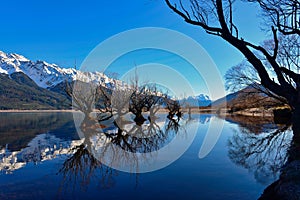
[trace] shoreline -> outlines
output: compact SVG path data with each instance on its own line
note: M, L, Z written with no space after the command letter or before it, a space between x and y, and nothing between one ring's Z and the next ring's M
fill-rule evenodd
M39 113L46 112L44 113L59 112L79 112L75 110L0 110L0 113Z
M267 111L263 112L257 112L241 111L232 113L228 113L227 110L222 110L222 111L218 113L216 110L210 109L202 109L195 108L191 109L191 114L196 114L194 113L201 114L216 114L223 117L226 116L238 115L241 116L256 117L265 118L274 117L272 116L274 115ZM11 109L9 110L0 110L0 113L75 113L79 112L80 113L82 111L70 109L71 110L23 110ZM159 109L157 113L167 113L169 112L164 109ZM188 114L188 109L182 109L182 110L184 114Z

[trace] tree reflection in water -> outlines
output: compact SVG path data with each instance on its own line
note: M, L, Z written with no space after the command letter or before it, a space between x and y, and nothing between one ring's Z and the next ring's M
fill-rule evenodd
M229 139L228 144L228 150L229 158L235 163L242 166L250 171L254 173L255 179L259 182L265 184L270 184L274 180L276 180L279 176L280 171L282 167L286 162L288 157L287 153L290 143L292 139L292 135L291 130L289 126L278 127L278 130L266 130L268 132L254 133L245 127L241 127L239 132L237 132Z
M229 155L230 158L233 162L246 168L253 172L256 180L264 184L270 184L264 191L259 200L300 200L300 140L298 136L299 135L291 125L287 124L288 125L275 126L269 123L263 125L260 121L264 121L259 118L252 120L254 121L248 120L245 124L245 119L239 122L240 126L240 131L235 133L228 141ZM272 183L275 179L276 181Z
M287 161L282 168L280 174L279 179L267 187L264 191L262 195L259 199L260 200L299 200L300 198L300 143L298 135L298 133L294 133L293 138L291 142L291 144L288 150L288 156ZM295 131L294 129L293 132Z
M92 155L86 147L84 143L80 145L73 148L74 154L64 161L62 168L59 171L60 174L63 174L63 178L60 190L64 189L67 190L70 186L74 189L80 182L80 187L84 190L88 186L92 178L98 174L102 175L100 179L98 179L99 183L99 187L104 188L108 188L114 185L113 176L114 171L110 168L103 165Z
M180 118L170 119L166 119L166 121L158 121L159 117L155 117L151 116L151 120L149 122L142 125L128 121L122 118L117 118L109 123L111 125L103 129L98 126L97 122L92 120L81 125L81 130L85 137L84 142L80 145L71 150L75 152L64 162L62 167L58 172L64 176L61 189L66 189L70 186L76 187L79 182L82 189L86 189L93 178L99 181L99 188L111 188L114 184L114 178L117 174L118 171L106 166L108 162L110 166L129 166L131 170L136 176L136 185L138 181L139 166L141 161L147 161L151 156L155 156L155 152L166 145L170 141L179 133L180 128ZM104 127L101 123L100 121L100 127ZM144 153L148 153L146 157ZM180 133L185 133L182 130Z

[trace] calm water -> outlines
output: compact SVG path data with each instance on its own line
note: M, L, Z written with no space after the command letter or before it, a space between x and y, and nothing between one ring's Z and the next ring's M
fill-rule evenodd
M197 129L196 137L191 145L180 158L165 168L150 173L127 173L112 169L102 164L87 152L82 140L78 135L74 125L72 113L0 113L0 199L185 199L257 199L268 185L277 179L279 174L279 169L286 159L286 150L291 139L290 130L280 134L272 135L278 127L268 121L236 118L226 119L220 138L211 152L201 160L198 155L209 125L212 121L215 126L222 124L223 120L212 115L193 116L190 120L183 121L176 134L184 136L191 130ZM155 148L161 147L170 142L174 136L175 128L169 130L166 139ZM143 151L143 147L136 147L134 151ZM160 129L166 130L166 125Z

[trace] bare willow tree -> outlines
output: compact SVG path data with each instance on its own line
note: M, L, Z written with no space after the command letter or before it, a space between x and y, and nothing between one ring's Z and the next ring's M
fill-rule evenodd
M266 46L252 43L241 37L239 33L239 28L235 23L235 11L235 0L193 0L183 1L179 0L172 2L169 0L165 0L168 7L182 18L189 24L201 27L207 33L221 38L237 49L241 53L243 54L248 62L255 70L259 78L262 85L276 95L286 99L293 111L293 116L294 124L293 128L294 132L300 135L300 82L300 76L298 69L299 52L293 52L286 47L290 47L284 42L279 42L287 40L294 44L296 48L299 47L300 23L300 2L297 0L244 0L245 3L255 3L261 8L263 20L266 22L266 31L272 32L272 45ZM292 66L283 63L281 59L288 59L288 63L294 65ZM281 57L280 54L288 54L288 56ZM292 57L297 58L295 61Z
M111 93L112 93L110 89L106 88L99 83L91 82L84 82L79 80L75 80L77 81L71 83L67 82L65 89L66 93L72 98L72 103L73 109L78 110L82 112L84 116L83 120L80 126L82 130L83 129L88 129L91 127L98 126L98 122L104 121L109 119L113 117L113 111L111 103Z
M96 90L96 86L89 83L87 83L79 81L77 81L70 83L71 82L66 82L66 87L65 92L66 90L67 95L71 97L73 102L72 105L75 110L79 110L83 112L87 116L93 111L95 103L96 98L98 95Z
M168 119L172 120L175 116L175 115L177 116L177 120L178 122L181 118L183 114L181 108L180 102L178 100L174 100L167 97L163 99L165 100L164 101L166 105L166 109L169 111L167 117Z
M158 111L160 106L163 102L162 100L164 95L160 92L155 84L145 84L141 86L139 86L137 82L132 86L133 91L130 98L129 107L129 111L133 113L135 117L134 121L139 124L141 124L146 120L142 114L143 112L147 112L150 111L150 114L149 119L154 118L154 114Z

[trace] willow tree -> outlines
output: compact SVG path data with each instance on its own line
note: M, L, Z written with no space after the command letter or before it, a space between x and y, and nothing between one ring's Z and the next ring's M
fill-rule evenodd
M201 28L205 30L207 34L213 35L221 38L237 49L243 55L247 61L255 70L259 78L262 85L276 95L285 99L293 110L294 131L300 135L300 87L299 60L300 8L300 4L299 0L243 0L244 3L254 3L258 5L262 12L261 16L266 25L265 30L271 33L272 37L268 45L255 44L246 40L248 38L242 38L239 34L239 28L235 23L235 13L235 0L188 0L184 1L178 0L165 0L166 4L172 11L178 15L187 23ZM286 40L293 44L293 46L287 44Z

